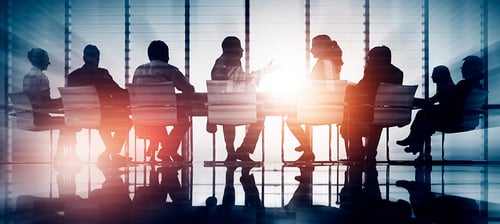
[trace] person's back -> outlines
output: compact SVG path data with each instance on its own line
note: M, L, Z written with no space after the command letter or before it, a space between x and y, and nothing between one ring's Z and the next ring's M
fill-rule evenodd
M150 43L148 47L148 55L150 62L141 65L136 68L133 78L133 84L143 84L163 82L173 82L175 87L184 93L194 93L194 86L191 85L184 75L180 72L178 68L168 63L169 59L169 49L165 42L159 40L155 40ZM177 152L180 143L182 139L189 127L189 122L180 122L175 125L170 134L166 133L166 130L164 126L143 127L136 127L136 131L146 136L150 139L150 145L148 148L147 156L151 157L151 161L154 161L155 155L155 151L158 149L160 141L162 146L158 154L159 158L164 161L168 161L172 160L177 161L182 161L183 159ZM186 115L182 109L182 107L178 107L178 117L179 121L188 121Z
M129 111L127 107L129 104L128 92L117 84L107 70L99 67L100 51L96 46L88 44L84 49L84 53L83 57L85 64L68 75L67 86L72 87L79 86L94 85L98 93L101 107L101 124L99 128L99 132L104 143L107 149L98 157L99 162L107 163L108 161L120 163L131 161L131 158L127 158L119 154L124 143L128 136L128 132L131 127L131 122L129 118Z
M48 55L46 51L40 48L34 48L29 51L27 56L33 67L30 70L23 78L22 89L23 87L23 92L27 94L31 102L34 109L43 108L53 108L62 107L62 103L60 99L51 99L50 95L49 78L42 72L48 68L49 63L50 64Z
M391 53L389 48L385 46L379 46L371 49L369 53L368 52L367 64L365 68L363 77L354 88L357 93L353 95L361 94L367 97L368 102L362 102L365 103L372 104L375 98L375 95L379 84L382 83L398 84L402 84L403 80L403 72L398 68L391 63ZM350 97L354 93L347 93Z
M401 85L403 81L403 72L391 63L391 52L389 48L385 46L373 47L369 52L363 78L359 81L357 85L348 87L346 90L345 102L351 107L345 111L346 115L342 124L341 134L346 141L348 159L359 162L365 161L372 165L376 160L377 149L382 129L382 127L375 125L370 125L373 115L373 108L365 108L361 110L356 105L373 105L375 99L378 86L381 83L397 84ZM368 137L365 145L363 145L362 138L364 136Z

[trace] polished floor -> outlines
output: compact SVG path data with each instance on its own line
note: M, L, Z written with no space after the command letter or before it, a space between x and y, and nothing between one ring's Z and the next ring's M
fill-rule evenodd
M2 223L500 223L500 166L495 164L411 165L391 165L380 163L372 167L367 167L337 163L315 165L286 165L276 162L266 162L262 164L251 164L239 163L213 166L203 161L195 161L190 164L153 164L139 162L123 166L100 165L92 162L82 162L77 158L69 156L58 162L16 163L2 164Z
M301 154L293 150L294 144L290 135L281 136L279 118L276 126L266 124L266 129L252 158L258 160L265 158L264 163L210 163L212 156L212 136L202 131L195 132L191 144L193 157L191 163L163 164L145 162L143 140L134 141L133 131L126 152L137 161L124 166L99 165L96 161L104 146L96 132L82 131L78 133L75 154L68 154L56 161L52 159L48 132L33 132L14 129L9 130L8 147L4 152L6 162L0 163L0 223L104 223L305 223L500 223L500 164L479 162L440 163L441 150L432 150L436 162L429 165L417 165L413 163L386 163L385 141L381 141L376 166L367 167L328 161L345 158L342 140L334 137L330 153L326 145L328 130L315 129L314 137L318 140L315 150L317 160L326 161L312 164L284 164L281 160L280 136L284 138L285 160L294 160ZM487 152L490 157L498 158L498 151L493 149L494 142L488 146L491 150L485 152L484 147L475 145L479 142L478 132L470 132L446 136L446 158L458 160L468 159L479 160ZM395 146L393 139L399 139L398 132L392 131L389 152L391 160L413 161L414 156ZM221 134L216 139L216 161L225 160L224 141ZM205 130L205 121L193 123L193 130ZM440 140L439 136L434 138L433 149L440 149ZM56 145L57 131L52 146ZM243 127L237 133L244 133ZM340 151L335 149L339 143Z

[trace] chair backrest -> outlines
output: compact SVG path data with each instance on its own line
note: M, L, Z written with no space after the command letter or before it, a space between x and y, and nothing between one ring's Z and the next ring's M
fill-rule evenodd
M479 124L479 119L481 114L483 114L482 108L485 103L487 95L488 95L488 91L476 88L472 88L466 98L464 105L464 111L462 121L459 125L455 127L451 127L446 131L453 132L458 132L474 130Z
M175 89L173 82L159 82L161 83L133 84L127 85L128 92L130 97L130 106L133 125L158 126L164 126L178 123Z
M230 80L206 80L207 88L207 92L208 118L208 122L212 124L240 125L253 123L257 122L256 86L252 83L246 86L236 85Z
M412 111L414 95L418 86L414 85L409 86L407 85L401 85L384 83L380 83L377 89L374 106L374 111L373 124L374 124L386 127L398 126L399 127L405 126L411 122L411 111Z
M98 128L101 123L101 114L99 97L95 86L91 85L89 86L67 87L58 87L63 102L64 110L65 123L67 127L82 128Z
M15 115L15 117L17 128L25 130L35 130L36 126L34 122L34 113L33 109L32 104L27 94L23 92L19 92L15 93L10 93L9 96L10 99L13 104L13 108L15 112L13 115Z
M298 97L297 114L297 121L301 123L314 125L329 124L338 124L342 122L344 114L344 98L347 85L347 80L311 80L307 82L304 90L300 92Z

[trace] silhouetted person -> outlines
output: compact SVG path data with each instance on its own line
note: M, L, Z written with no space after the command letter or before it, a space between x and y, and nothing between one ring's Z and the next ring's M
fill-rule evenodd
M318 59L312 70L309 78L313 80L339 80L340 76L341 68L343 64L342 57L342 51L335 40L331 40L330 36L322 34L324 35L319 35L313 38L312 43L311 52L314 57ZM297 151L303 151L302 156L296 161L314 161L315 157L311 147L311 140L309 134L303 129L295 116L290 116L287 120L287 125L289 129L299 142L299 146L294 149Z
M397 143L401 145L408 145L409 147L404 151L415 153L420 152L417 161L432 161L430 147L425 147L425 150L423 149L425 140L430 140L430 136L440 127L448 127L462 122L465 101L472 88L483 89L484 88L480 81L485 77L482 59L476 56L468 56L463 59L463 63L461 70L463 79L457 83L450 94L450 97L444 98L440 101L439 105L419 111L416 116L410 128L410 132L408 137Z
M435 110L440 107L441 101L445 101L450 99L453 95L453 90L455 86L450 73L449 69L443 65L433 67L433 71L431 77L433 81L436 85L436 92L433 96L427 99L414 98L414 106L423 109L418 111L414 122L420 122L419 119L425 119L424 117L426 112L424 111ZM421 152L422 147L405 147L405 152L411 153L415 154ZM408 136L406 139L398 141L396 143L403 146L410 144L412 139Z
M249 73L244 71L241 64L241 60L243 53L240 41L236 36L227 36L222 42L222 48L223 52L221 56L216 60L211 72L211 80L232 80L235 85L240 85L244 86L249 85L254 85L259 82L261 76L265 73L265 69ZM246 135L240 147L236 151L234 146L235 134L235 125L223 125L223 130L226 146L227 156L225 161L236 161L237 159L243 161L254 161L248 156L254 152L260 134L264 127L264 116L258 116L256 122L249 125ZM216 125L207 123L207 131L214 133L217 129Z
M93 85L95 86L99 97L101 108L101 124L99 128L99 133L106 147L105 151L98 156L98 161L105 163L111 162L116 163L123 163L128 162L132 159L123 156L119 154L128 136L129 131L132 125L129 116L129 111L127 107L129 104L128 92L117 84L107 70L99 67L100 52L96 46L92 45L87 45L84 49L83 59L85 63L82 67L70 73L67 82L68 87Z
M347 86L345 100L351 109L347 109L342 124L341 132L343 137L346 141L346 147L348 160L355 162L365 162L369 164L376 162L377 149L381 133L383 127L371 124L373 115L373 109L360 109L356 107L359 105L373 105L375 100L377 90L379 83L402 84L403 80L403 72L391 63L391 50L386 46L378 46L371 49L368 53L366 65L364 71L364 76L355 86ZM366 143L363 145L362 137L366 137Z
M461 223L465 224L482 223L486 223L485 221L481 221L479 207L478 203L473 199L451 195L441 195L431 191L431 177L432 165L416 165L415 177L415 181L400 180L396 181L396 186L404 188L408 191L410 196L409 198L415 217L416 223Z
M35 110L34 115L34 124L41 126L64 126L65 122L63 117L53 117L49 115L48 110L57 110L63 108L63 106L61 98L51 98L50 93L49 78L42 72L47 69L50 63L48 54L44 49L38 48L33 48L28 52L27 56L33 67L30 70L23 78L23 92L27 94L32 104L33 109ZM76 137L74 131L66 128L61 128L59 135L57 149L56 153L54 157L56 162L62 161L65 157L65 148L71 157L76 158L76 155L74 151L74 146L76 142Z
M135 84L142 84L164 82L173 82L175 87L184 93L193 93L195 90L184 75L180 72L178 68L168 63L169 59L169 49L166 43L160 40L156 40L151 42L148 48L148 55L150 62L139 66L134 73L133 82ZM158 153L158 157L163 161L181 161L183 160L182 156L177 153L180 144L188 129L190 124L184 111L180 107L178 110L178 119L179 123L174 125L169 135L164 126L143 127L141 128L150 139L150 148L148 150L153 161L155 157L155 143L161 142L162 147Z
M408 202L401 200L394 202L382 199L378 179L378 172L375 165L364 166L363 164L351 164L346 171L345 183L340 193L340 208L346 216L346 223L411 223L411 207Z

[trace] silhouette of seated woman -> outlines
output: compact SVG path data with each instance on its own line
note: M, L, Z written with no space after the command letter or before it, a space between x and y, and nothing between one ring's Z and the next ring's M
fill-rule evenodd
M401 85L403 81L403 72L397 67L391 63L392 54L390 48L383 45L372 48L368 53L364 74L363 78L355 85L346 87L345 102L350 105L345 111L344 119L342 123L341 132L342 136L346 141L346 149L348 160L352 162L371 163L376 163L377 149L383 127L370 124L373 119L373 108L366 108L366 105L373 105L375 100L377 89L380 83L387 83ZM363 143L363 137L367 139Z
M430 137L439 127L447 127L462 122L464 104L469 93L473 88L484 89L481 81L484 77L483 66L482 59L476 56L468 56L463 59L463 64L461 69L463 80L459 81L456 86L440 97L438 105L424 108L418 111L411 126L409 135L404 139L396 143L403 146L408 146L405 150L405 152L416 154L419 153L416 161L432 161L430 146L423 147L425 142L430 142Z
M61 98L51 98L50 93L49 78L42 72L47 69L50 64L48 53L44 49L38 48L33 48L28 52L27 56L33 67L30 70L23 78L23 92L27 94L34 110L34 124L38 126L57 126L64 127L65 122L63 117L53 117L49 115L48 111L55 110L63 108L63 106ZM65 128L61 128L58 140L58 145L55 157L56 162L63 159L65 152L65 148L68 148L68 151L73 158L77 158L72 150L74 145L76 142L76 138L73 133L74 132Z
M327 35L316 35L312 40L311 53L317 60L310 74L309 80L340 80L340 74L343 63L342 56L342 51L337 42L338 41L333 40ZM287 119L287 125L292 134L295 136L300 145L294 149L297 151L302 151L303 153L296 161L315 161L315 156L311 147L311 142L310 135L302 128L302 124L298 122L296 116L289 116Z
M432 76L431 77L433 81L436 85L436 92L433 96L428 99L414 98L414 106L418 108L422 108L422 110L418 111L416 116L416 120L421 118L426 110L435 110L439 105L442 101L446 101L448 98L453 97L453 90L455 85L451 77L450 71L445 65L440 65L433 68ZM420 152L420 147L408 147L404 149L406 152L415 154ZM395 142L399 145L405 146L409 144L410 138L406 138L406 139Z

